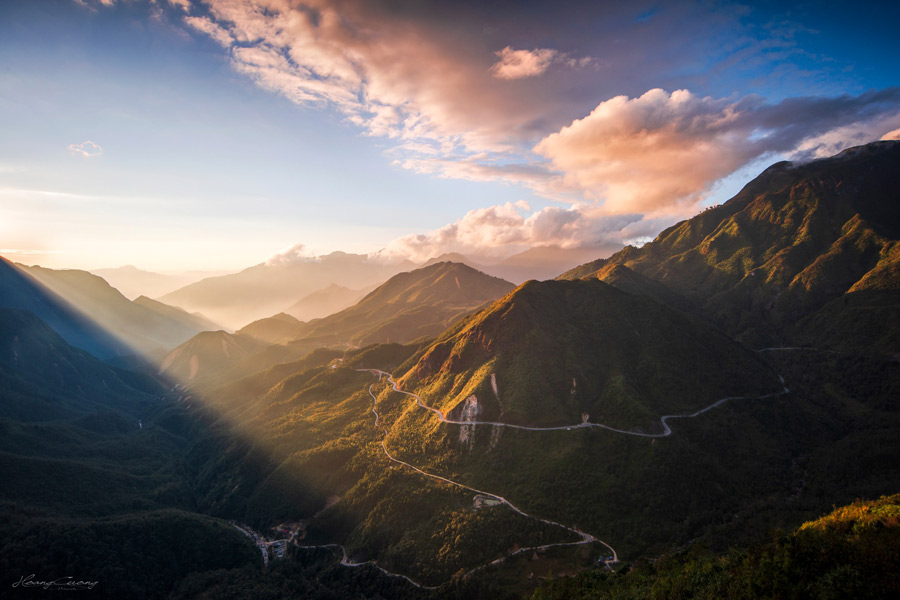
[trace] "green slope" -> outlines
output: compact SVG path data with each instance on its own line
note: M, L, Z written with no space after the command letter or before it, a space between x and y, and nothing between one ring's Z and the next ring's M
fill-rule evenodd
M647 598L747 599L756 598L844 598L877 599L900 596L900 552L900 493L873 501L857 501L816 520L805 523L794 532L773 534L771 540L718 557L700 547L668 555L652 563L642 562L619 574L590 570L575 577L548 581L531 596L532 600L556 600Z
M400 379L405 388L416 391L446 414L475 394L484 419L529 425L579 424L585 412L593 422L642 431L661 431L659 416L695 411L725 396L762 394L780 390L778 378L760 359L706 323L658 303L642 295L629 294L597 280L529 282L486 309L447 331L417 357Z
M489 276L460 263L440 262L421 269L395 275L353 306L322 319L310 322L301 339L323 345L346 344L357 346L386 342L405 343L424 336L436 336L457 318L503 295L512 289L513 285L503 280Z

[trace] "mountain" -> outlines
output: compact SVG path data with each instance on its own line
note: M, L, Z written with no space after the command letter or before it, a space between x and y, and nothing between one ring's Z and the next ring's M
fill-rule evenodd
M160 385L152 379L110 366L89 353L71 346L38 317L29 311L9 308L0 308L0 373L3 383L0 393L0 418L27 421L51 420L81 415L93 411L112 408L123 410L134 409L142 399L146 403L162 391Z
M588 427L581 427L581 414L555 430L530 430L489 423L465 425L444 423L409 396L393 391L384 378L356 369L377 368L393 373L401 388L454 417L463 417L437 388L410 387L416 382L400 377L416 367L441 340L401 346L395 344L320 353L258 373L205 393L192 389L193 403L218 416L213 436L198 440L188 457L202 510L260 524L303 523L305 545L342 544L351 563L377 559L378 566L430 586L465 581L499 582L521 590L528 582L592 567L611 550L597 542L533 551L531 546L578 541L552 521L595 535L616 549L620 561L630 562L696 541L722 553L777 527L794 527L858 496L875 497L896 488L899 414L894 400L900 377L896 361L879 357L805 351L750 353L707 322L594 281L530 282L464 322L474 327L457 338L460 362L467 360L484 332L505 343L531 328L518 323L540 323L526 341L537 349L518 347L532 362L517 373L522 385L497 373L498 400L510 408L499 419L507 423L557 423L572 388L568 380L561 394L542 383L564 363L593 363L596 378L623 389L656 387L656 394L629 397L610 411L590 413ZM460 386L486 376L488 397L473 389L485 411L469 411L469 418L490 421L491 371L499 360L471 377L463 371L455 377ZM545 311L577 315L569 332L561 319L544 322L536 316ZM577 331L593 318L606 334L598 343L593 333ZM502 497L520 510L484 502L485 493ZM558 347L541 341L545 333L562 328ZM594 343L582 357L574 350L580 335ZM668 433L659 425L662 411L684 415L668 421ZM708 381L723 397L703 396ZM518 402L535 385L531 406ZM530 421L516 418L518 408L528 408ZM337 566L343 552L337 548L330 564ZM494 318L502 325L490 331L485 325ZM580 391L586 380L576 379L576 402ZM463 332L463 322L447 332Z
M900 512L900 493L873 501L857 501L850 505L837 508L830 514L804 524L792 531L773 533L768 540L718 556L699 546L670 553L658 560L641 564L618 575L592 568L572 578L558 578L546 582L532 595L532 600L609 600L623 598L677 597L702 598L738 599L754 597L777 598L887 598L900 596L900 579L896 575L896 549L900 543L900 526L896 515Z
M491 264L492 261L484 259L480 262L472 259L459 253L453 252L448 253L444 253L438 256L431 258L417 267L419 268L423 268L442 262L451 262L463 264L479 271L486 272L484 263Z
M109 333L63 298L39 282L25 270L0 257L0 307L14 308L31 311L44 321L70 344L87 351L102 359L131 354L133 351L123 342Z
M436 336L457 318L507 293L514 286L508 282L485 274L463 264L447 262L440 262L427 267L395 275L353 306L325 318L307 323L302 339L320 345L350 344L354 346L390 342L405 343L424 336Z
M219 329L219 325L208 319L203 315L199 313L188 313L182 309L168 305L144 296L140 296L132 300L133 304L144 308L163 317L185 326L203 331Z
M628 247L610 257L583 265L564 274L561 279L598 278L614 265L621 265L680 294L738 338L757 346L823 342L821 324L828 320L844 348L869 349L890 353L900 351L896 336L875 340L855 333L853 325L862 314L868 323L898 323L900 314L900 141L884 141L846 150L836 156L801 164L782 162L767 169L728 202L666 229L653 241L640 248Z
M167 598L179 580L191 573L252 567L260 560L259 551L228 522L196 513L184 459L189 443L179 426L202 428L204 422L165 398L165 388L160 381L114 367L69 344L31 311L0 307L0 469L4 482L0 489L0 560L6 573L22 573L10 584L25 587L30 580L93 582L91 594L98 598L123 598L135 593L144 598ZM52 586L36 592L40 597L59 589Z
M276 315L255 321L237 331L236 335L246 335L271 344L277 344L285 342L301 337L307 328L305 323L288 314L280 313Z
M288 314L302 321L325 317L353 305L371 291L373 287L352 290L336 284L332 284L305 296L287 308L283 312Z
M217 275L218 273L196 271L175 275L167 275L141 270L130 264L122 267L96 269L89 272L101 277L129 299L134 299L140 296L158 297L206 277Z
M65 299L77 309L131 348L131 353L147 354L173 348L201 331L219 328L201 315L192 315L180 309L142 297L132 302L101 278L85 271L75 270L53 270L37 266L27 267L19 265L22 270L46 287Z
M602 246L565 249L558 246L537 246L499 260L484 256L471 258L458 253L446 253L430 259L421 265L420 268L443 262L454 262L463 264L482 272L511 282L517 285L531 279L540 280L555 278L561 273L585 262L609 255L621 248L621 244L607 244Z
M172 351L164 369L182 384L161 392L65 344L33 315L20 310L0 311L0 534L0 563L12 573L70 573L101 581L100 597L326 597L519 598L541 586L536 597L798 597L893 597L896 593L897 497L853 505L820 519L832 507L895 492L900 476L900 363L889 349L897 337L893 218L897 200L892 145L874 145L825 161L769 169L732 201L681 224L642 249L628 249L561 279L513 286L458 264L441 262L390 278L351 308L306 323L275 312L238 333L202 332ZM0 295L54 312L32 278L14 269ZM285 554L263 567L258 547L228 519L271 538L293 536ZM781 292L765 308L757 305L772 291ZM749 343L777 341L764 349Z
M709 324L642 296L630 294L596 280L528 282L481 312L449 329L423 351L399 381L406 388L428 396L444 414L455 415L467 404L485 420L533 426L548 426L581 423L583 416L620 428L660 432L659 417L664 414L690 413L724 396L772 393L782 389L777 377L756 355L737 344Z
M160 364L160 372L182 383L191 383L199 376L208 377L216 375L223 369L264 347L267 344L249 335L231 334L221 330L202 332L169 352Z
M342 349L386 342L405 343L424 336L436 336L457 318L503 295L512 288L511 284L457 263L438 263L428 267L395 275L353 306L321 319L301 322L283 313L255 321L232 335L223 331L201 334L172 351L163 362L162 372L185 381L209 383L223 377L235 379L282 362L298 359L316 348L327 347Z
M335 252L327 255L302 261L278 262L257 265L237 273L204 279L163 296L158 300L187 310L201 312L215 321L236 329L260 318L279 313L302 297L333 284L355 289L377 284L408 267L409 263L388 265L372 262L364 255Z

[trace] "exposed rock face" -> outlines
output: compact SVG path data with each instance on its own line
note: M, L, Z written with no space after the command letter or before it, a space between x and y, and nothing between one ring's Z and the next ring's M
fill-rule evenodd
M476 395L471 395L463 402L458 405L448 413L447 419L466 422L472 422L477 421L483 411L482 407L479 403ZM460 443L465 445L471 450L474 444L475 438L475 425L464 425L460 427L459 439Z

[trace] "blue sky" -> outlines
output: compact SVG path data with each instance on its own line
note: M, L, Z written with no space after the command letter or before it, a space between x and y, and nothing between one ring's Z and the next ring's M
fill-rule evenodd
M236 269L255 264L287 247L303 244L299 255L343 250L418 260L447 251L499 257L536 245L586 246L643 239L711 203L721 202L774 159L820 156L900 130L900 45L892 31L898 9L845 3L637 3L624 7L534 2L469 3L186 0L0 2L0 244L9 259L55 267L100 268L132 263L149 270Z

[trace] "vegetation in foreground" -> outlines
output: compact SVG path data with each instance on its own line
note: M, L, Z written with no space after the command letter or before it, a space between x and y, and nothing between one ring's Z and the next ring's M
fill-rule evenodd
M583 572L575 577L547 581L531 596L532 600L627 599L747 599L754 598L837 599L868 599L900 597L900 493L872 501L858 501L838 509L789 533L776 533L766 542L718 556L699 546L666 556L656 561L641 561L617 574L595 569Z

